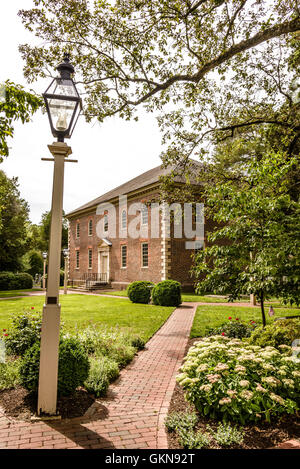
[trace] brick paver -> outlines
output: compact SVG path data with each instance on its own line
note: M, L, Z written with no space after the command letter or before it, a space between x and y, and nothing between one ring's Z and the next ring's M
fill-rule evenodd
M197 305L196 303L184 303L181 307L177 308L162 327L148 342L145 350L141 351L129 366L122 371L118 380L110 386L107 397L96 401L88 410L83 417L56 421L46 421L24 422L13 420L0 413L0 448L46 448L82 448L86 449L99 448L107 449L111 448L122 449L136 448L167 449L167 438L164 427L164 422L175 385L175 379L178 369L181 365Z

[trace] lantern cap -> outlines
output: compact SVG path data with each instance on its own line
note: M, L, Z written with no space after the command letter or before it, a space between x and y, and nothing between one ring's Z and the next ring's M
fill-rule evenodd
M70 57L69 53L65 53L64 56L64 61L60 64L57 66L57 70L58 70L61 76L61 78L66 79L70 78L71 74L73 74L75 70L73 66L70 62Z

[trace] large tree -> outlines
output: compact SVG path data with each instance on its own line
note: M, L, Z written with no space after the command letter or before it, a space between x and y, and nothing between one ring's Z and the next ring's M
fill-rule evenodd
M29 218L29 206L25 200L21 198L18 188L18 182L17 178L8 178L2 170L0 170L0 271L15 271L22 270L22 257L25 253L27 249L27 235L26 228Z
M260 299L263 322L265 326L264 300L272 295L282 297L288 302L300 304L300 209L299 200L293 200L290 194L290 172L300 170L299 157L289 158L286 154L272 152L259 159L250 160L244 167L244 176L238 183L233 179L220 182L212 186L206 185L206 214L218 224L208 235L208 245L197 254L194 270L197 280L197 292L202 293L212 292L229 294L231 300L239 298L241 294L254 294Z
M96 1L80 0L34 0L35 8L18 12L25 26L44 42L41 46L21 45L20 50L25 61L25 75L30 82L41 76L51 76L55 67L65 51L69 51L76 68L76 81L81 84L85 98L84 114L87 120L97 118L100 122L109 115L118 115L127 119L138 117L137 110L141 104L147 111L155 112L163 132L163 142L169 145L164 155L166 162L184 160L193 155L200 155L207 150L207 145L233 136L240 129L270 124L286 132L289 146L292 154L300 133L298 106L299 89L296 80L299 70L300 45L294 33L300 30L299 0L118 0L114 2L107 0Z
M9 154L8 139L14 135L14 122L19 119L22 123L29 122L31 115L39 109L43 104L41 97L32 92L25 91L23 87L8 80L3 84L1 85L0 94L0 162L3 161L3 156L8 156Z

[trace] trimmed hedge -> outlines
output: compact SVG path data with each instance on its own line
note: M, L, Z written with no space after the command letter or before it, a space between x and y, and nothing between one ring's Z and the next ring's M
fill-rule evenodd
M59 350L58 377L58 394L62 396L67 396L73 394L78 387L83 385L89 374L89 363L88 356L83 347L77 339L74 338L60 339ZM35 343L26 353L23 359L20 369L20 383L28 390L36 393L38 388L40 353L40 343Z
M134 303L139 303L148 304L151 298L151 288L155 284L149 281L135 281L130 284L127 289L127 294L129 299Z
M4 272L0 272L0 290L12 290L31 289L33 286L33 279L31 275L27 273L20 273Z
M166 306L178 306L182 303L181 294L181 285L179 282L172 280L166 280L161 282L160 282L153 288L152 293L152 300L155 305Z

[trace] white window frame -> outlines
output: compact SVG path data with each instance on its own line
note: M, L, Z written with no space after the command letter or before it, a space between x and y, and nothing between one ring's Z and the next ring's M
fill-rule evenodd
M148 206L143 206L141 210L141 226L146 226L148 225L148 221L149 215Z
M91 218L88 222L88 236L92 236L93 234L93 221Z
M78 250L76 250L76 269L79 269L80 267L80 251Z
M126 244L122 244L124 245L121 245L121 267L122 269L126 269L127 268L128 258L128 249ZM123 265L123 248L125 248L126 252L126 265Z
M124 208L121 212L121 229L124 230L127 228L127 213L125 209ZM125 214L125 219L123 215Z
M144 268L148 268L149 266L149 244L148 242L145 242L141 243L141 267ZM147 247L147 265L144 265L144 251L143 247L146 245Z
M106 214L104 214L103 221L103 227L104 233L108 233L109 224L108 223L108 215ZM107 228L104 227L107 225Z
M88 269L92 269L93 265L93 252L92 248L88 248ZM91 263L90 261L91 259Z
M77 222L76 225L76 239L79 239L80 237L80 222Z

